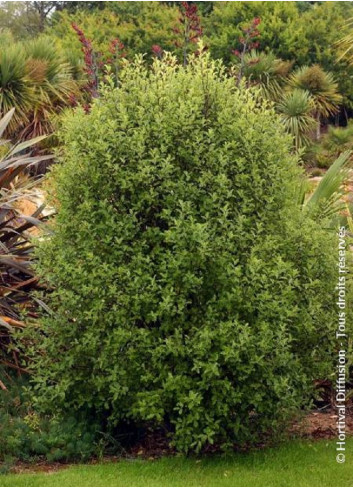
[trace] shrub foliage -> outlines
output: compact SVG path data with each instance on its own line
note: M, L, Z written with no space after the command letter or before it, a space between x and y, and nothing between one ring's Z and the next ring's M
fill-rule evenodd
M66 117L61 137L64 143L63 162L51 171L51 191L59 212L52 226L55 235L39 244L38 258L41 275L56 288L48 302L54 314L42 320L41 354L31 355L38 402L44 407L90 410L112 423L130 422L167 427L178 450L197 451L209 444L253 443L262 434L274 433L306 401L312 380L327 373L331 367L335 321L332 293L335 285L335 239L299 209L292 190L298 178L295 157L290 154L291 143L273 109L253 91L235 87L220 63L210 61L206 54L192 60L184 69L168 55L148 70L140 58L120 71L120 88L106 91L87 116L81 109Z
M68 413L64 417L59 415L38 415L33 409L25 382L20 382L18 378L7 391L1 393L0 416L1 431L0 436L0 474L7 471L19 460L27 462L32 462L40 460L45 460L49 462L85 461L94 456L100 455L103 448L104 439L98 442L98 437L102 435L99 431L98 423L89 418L79 419Z

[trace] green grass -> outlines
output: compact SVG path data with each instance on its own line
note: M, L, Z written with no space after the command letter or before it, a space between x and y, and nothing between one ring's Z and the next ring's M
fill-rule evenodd
M346 461L343 465L336 462L335 441L306 442L298 441L284 444L276 448L255 451L247 454L237 454L230 456L215 456L187 458L183 457L169 457L153 461L145 460L125 460L94 465L76 465L53 473L13 474L0 476L0 486L140 486L294 486L349 487L353 486L353 439L349 439L346 448Z

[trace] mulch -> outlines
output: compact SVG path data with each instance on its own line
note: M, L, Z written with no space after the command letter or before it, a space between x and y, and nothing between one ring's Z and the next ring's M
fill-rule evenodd
M306 439L331 439L337 437L337 428L336 424L338 419L337 413L332 408L325 412L317 410L311 412L301 420L293 424L289 431L290 433ZM346 417L345 421L346 429L346 435L353 435L353 406L346 409Z

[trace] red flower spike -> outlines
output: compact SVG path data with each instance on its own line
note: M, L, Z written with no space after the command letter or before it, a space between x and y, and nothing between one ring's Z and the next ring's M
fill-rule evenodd
M163 49L158 45L153 45L151 49L153 54L158 58L161 59L163 56Z
M189 45L198 43L199 40L202 35L202 30L198 13L197 5L195 3L191 3L183 1L180 6L180 16L177 22L182 26L181 28L175 27L172 31L181 38L173 42L177 48L178 47L183 48L184 64L188 63L187 62L187 54Z

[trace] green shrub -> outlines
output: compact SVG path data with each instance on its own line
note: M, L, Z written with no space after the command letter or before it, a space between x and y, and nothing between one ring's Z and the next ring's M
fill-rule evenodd
M39 244L38 258L41 275L56 288L48 302L54 313L41 321L44 334L39 340L41 355L31 352L37 400L43 409L83 409L108 418L111 425L121 422L162 425L170 429L178 451L197 451L209 444L251 443L265 434L275 433L308 398L312 380L331 371L335 321L333 293L335 282L335 238L299 210L292 190L297 183L296 157L290 154L291 143L273 109L260 100L256 91L238 90L219 63L213 63L205 54L185 68L177 66L171 57L156 61L151 71L139 60L123 69L120 88L105 92L87 116L81 109L66 118L62 135L64 157L51 174L52 195L59 210L53 226L54 235Z
M77 419L73 417L64 420L60 417L56 418L43 418L35 414L29 415L24 418L18 417L14 418L1 412L0 417L0 422L3 427L0 436L1 443L0 456L0 460L5 460L9 458L24 461L29 461L41 458L49 462L60 461L84 461L97 454L98 450L97 439L97 434L95 430L88 426L86 422L77 422Z
M305 158L312 166L316 166L320 168L329 168L338 156L346 150L353 150L353 124L349 124L345 127L339 127L329 126L326 134L324 135L319 143L313 144L311 148L309 148L308 153Z
M311 177L322 177L323 175L323 170L319 168L315 168L317 169L313 169L310 174L311 174Z
M99 453L100 428L96 421L90 419L78 418L67 413L63 415L40 415L33 408L26 384L17 382L11 383L8 391L2 391L0 407L0 461L5 468L16 460L27 461L42 459L52 462L57 461L75 461L85 460Z

